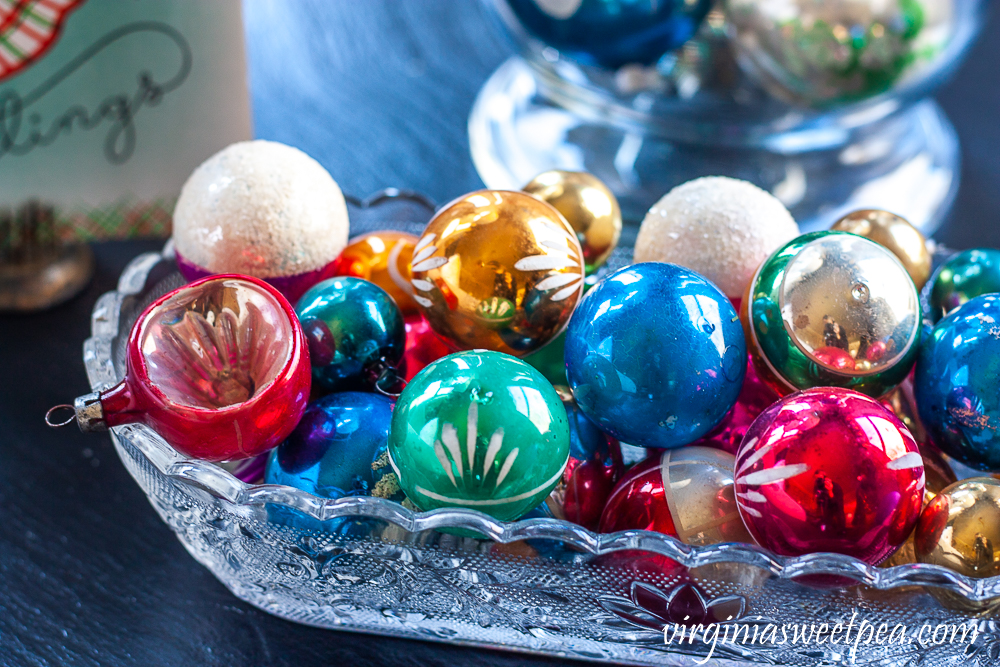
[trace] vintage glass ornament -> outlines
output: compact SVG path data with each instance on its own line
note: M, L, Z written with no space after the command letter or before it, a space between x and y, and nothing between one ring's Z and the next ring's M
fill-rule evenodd
M1000 472L1000 392L997 387L1000 376L1000 295L983 295L969 301L940 321L923 342L914 377L914 385L919 415L931 439L942 451L963 463L979 470Z
M405 370L404 378L407 382L429 364L452 352L447 345L433 330L423 316L418 313L409 315L404 318L406 337L402 366Z
M554 385L568 386L569 384L566 374L565 357L566 333L565 330L548 344L536 351L524 357L523 360L538 370ZM592 273L588 274L585 280L584 289L585 293L599 283L611 273L606 264L602 265Z
M373 282L384 290L393 298L403 314L408 315L419 312L417 305L412 296L413 292L410 267L413 251L419 238L411 234L393 230L384 230L367 233L352 239L336 259L332 271L332 275L357 277Z
M691 2L644 0L506 0L507 4L530 35L581 63L615 69L627 64L651 65L665 54L679 47L692 37L712 5L706 0L695 0Z
M742 297L757 267L775 251L799 235L798 225L782 202L770 193L746 181L727 177L711 176L688 181L672 189L654 204L645 215L636 239L634 255L635 262L659 261L681 265L707 278L733 300Z
M736 402L720 423L705 436L693 444L721 449L730 454L735 455L747 431L757 417L767 408L780 398L772 389L760 380L751 361L749 359L744 381Z
M331 392L371 386L393 375L404 354L406 333L403 317L391 296L374 283L354 277L334 277L326 280L310 288L297 303L296 311L308 342L314 383L321 390Z
M606 533L632 529L650 530L674 536L686 543L698 546L726 542L754 543L740 516L733 486L734 456L708 447L691 446L663 452L646 460L631 469L615 488L604 510L600 523L600 532Z
M568 387L556 386L556 390L565 407L568 419L570 436L570 450L568 462L561 479L545 503L555 518L564 519L592 530L596 529L607 500L617 482L625 472L619 443L599 430L589 418L578 408Z
M876 209L865 209L853 212L843 217L833 224L831 230L853 233L869 239L887 248L897 257L910 276L919 291L929 279L932 267L932 257L923 234L905 219L890 212Z
M145 423L182 454L214 462L250 458L277 446L293 429L304 411L310 392L309 355L303 332L291 306L273 287L255 278L221 275L203 279L163 295L143 311L130 332L126 350L126 378L110 389L78 398L74 406L81 431L98 431L129 423Z
M389 442L389 457L407 498L425 511L443 507L462 507L481 511L503 521L515 520L542 502L561 478L569 456L570 435L566 411L555 389L533 368L510 355L480 350L455 353L430 364L405 387L394 410Z
M1000 250L981 248L963 251L948 259L934 275L929 296L931 319L936 322L971 299L981 295L1000 292Z
M589 173L553 170L538 175L524 187L523 191L549 203L560 212L575 231L582 248L587 274L592 273L605 262L618 243L622 227L621 211L616 197L601 180Z
M578 405L604 432L624 442L645 447L678 447L698 440L718 424L736 401L746 372L746 346L735 310L724 294L701 276L681 267L663 263L643 263L620 269L591 290L580 304L568 328L565 356L568 378Z
M803 235L784 246L763 263L752 280L742 306L741 316L756 369L761 378L781 395L815 386L840 386L879 398L900 383L910 372L919 349L921 311L918 292L904 267L889 250L871 240L844 232L826 231Z
M585 275L583 254L574 230L554 207L526 193L484 190L468 194L442 207L427 226L414 251L412 269L415 298L433 329L459 349L489 349L521 357L543 346L563 331L582 293Z
M925 483L923 509L940 493L947 487L957 481L957 476L943 454L932 445L921 441L917 438L918 450L924 463ZM879 566L885 568L918 562L916 557L914 543L916 530L914 530L899 549ZM905 426L906 421L901 419Z
M932 500L922 512L918 523L914 543L918 562L940 565L972 578L988 578L1000 575L1000 481L990 477L981 477L960 481L946 488ZM962 596L936 587L926 588L947 606L968 612L981 613L993 611L1000 605L1000 599L973 602Z
M764 411L750 428L736 458L735 489L742 518L758 543L780 555L795 556L817 552L842 553L877 566L903 543L913 529L921 509L925 485L924 465L913 437L891 411L869 396L841 388L819 387L792 394Z
M308 288L332 274L332 264L347 243L349 225L346 204L339 186L320 164L298 149L272 141L257 140L233 144L208 159L194 171L184 185L173 214L173 240L179 269L188 281L219 273L232 273L262 278L276 287L291 303L295 303Z
M337 498L354 495L370 495L375 485L372 464L387 443L394 401L378 394L365 392L341 392L325 396L309 404L296 428L269 456L264 483L290 486L324 498Z
M800 105L822 108L865 100L892 89L904 81L913 83L930 77L954 57L951 43L972 37L957 32L955 0L796 0L778 3L755 0L726 0L723 6L734 33L734 41L746 70L775 96Z

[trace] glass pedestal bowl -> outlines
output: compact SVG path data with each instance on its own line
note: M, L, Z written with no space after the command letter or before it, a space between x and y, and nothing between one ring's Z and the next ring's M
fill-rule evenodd
M847 556L826 553L784 559L756 547L734 543L695 548L660 534L637 530L599 535L555 518L500 523L476 511L446 509L416 514L391 501L365 496L326 501L290 487L246 484L228 471L234 467L186 458L146 425L113 427L112 440L122 462L187 550L239 598L277 616L313 626L598 661L644 665L696 665L710 654L718 665L757 664L809 665L846 663L887 665L998 664L1000 629L989 615L1000 595L1000 578L973 580L937 566L919 564L877 569ZM147 304L183 283L169 245L163 253L138 256L122 274L117 290L101 297L93 311L92 336L84 345L84 361L94 391L114 385L124 375L126 342L131 326ZM867 628L858 642L802 641L800 628L838 625ZM880 625L906 625L905 641L877 642L872 638ZM701 633L696 641L678 640L677 623L687 634L692 627L720 628L717 642ZM807 587L796 579L829 580L858 582L842 589ZM943 607L929 589L948 593L966 612ZM960 629L943 642L934 633L941 624ZM387 226L384 214L354 233ZM761 640L770 626L783 627L786 637L778 629L775 642ZM623 248L612 259L612 264L626 264L631 253ZM738 629L745 641L725 642L722 635ZM422 224L397 225L418 232Z
M905 217L929 235L942 223L952 204L959 183L960 154L954 129L936 102L928 97L954 70L982 23L982 0L950 0L949 35L923 67L904 70L885 89L833 99L804 99L781 67L791 65L754 46L789 26L775 22L770 33L746 35L717 9L709 13L697 36L676 52L662 56L653 66L625 65L613 70L582 63L529 35L507 0L484 0L495 5L521 45L521 53L502 64L481 89L468 120L472 158L487 188L519 189L536 175L550 169L589 171L603 180L619 198L626 221L639 222L652 204L678 184L701 176L722 175L748 180L776 195L790 210L804 232L826 228L845 213L862 208L887 209ZM518 0L568 8L595 1ZM781 6L783 12L814 0L797 0L787 3L757 2L757 6ZM729 0L729 5L752 4L745 0Z

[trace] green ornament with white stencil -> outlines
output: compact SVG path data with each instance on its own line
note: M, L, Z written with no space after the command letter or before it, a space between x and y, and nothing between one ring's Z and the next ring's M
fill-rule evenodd
M448 355L425 368L405 388L394 409L389 440L389 458L407 497L424 511L445 507L461 507L481 511L501 521L514 521L543 501L559 481L569 456L569 424L563 404L550 383L536 369L511 356L498 352L475 350Z

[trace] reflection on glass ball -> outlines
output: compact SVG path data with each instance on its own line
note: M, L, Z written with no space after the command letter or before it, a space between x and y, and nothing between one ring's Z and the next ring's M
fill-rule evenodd
M682 45L692 37L711 7L711 0L505 0L508 6L526 31L549 46L582 63L616 69L627 64L652 65L662 56Z
M878 398L906 378L916 358L920 328L919 294L905 269L890 251L873 241L844 232L818 232L801 236L777 251L759 269L742 304L748 342L758 374L780 394L816 386L843 386Z

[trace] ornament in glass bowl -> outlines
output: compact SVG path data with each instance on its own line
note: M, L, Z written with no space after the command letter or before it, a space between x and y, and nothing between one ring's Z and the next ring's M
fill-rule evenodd
M374 283L387 292L395 301L401 312L406 316L420 312L412 296L413 288L411 284L410 266L414 247L418 241L417 237L409 233L393 230L382 230L368 233L352 239L337 258L331 270L331 276L350 276L364 279Z
M762 379L781 395L816 386L840 386L879 398L903 381L912 368L919 348L921 313L918 292L905 268L889 250L871 240L850 233L830 231L803 235L782 247L760 266L742 303L741 317L756 370Z
M555 518L563 519L582 526L590 530L596 530L604 507L616 483L626 472L619 443L605 434L578 408L568 387L555 385L556 391L562 401L567 413L570 437L570 454L562 478L540 509L541 515L547 513Z
M833 387L818 387L789 395L763 412L749 429L736 457L735 490L741 516L758 544L782 556L796 556L817 552L842 553L876 566L903 544L915 526L922 505L925 483L923 463L914 438L893 413L874 399L854 391Z
M1000 576L1000 481L990 477L978 477L960 481L946 488L932 500L922 512L917 525L914 543L917 561L946 567L960 574L976 579ZM934 587L926 588L947 607L977 614L993 613L1000 605L1000 599L996 598L975 602L950 591Z
M623 442L645 447L672 448L690 444L713 429L736 402L746 371L746 345L736 312L728 298L708 280L681 266L649 261L619 269L588 292L574 313L567 331L565 357L568 379L579 407L603 431Z
M394 409L389 440L389 458L407 498L422 510L456 507L478 510L502 521L514 521L541 503L561 479L569 457L570 437L566 411L553 386L531 366L509 355L484 350L455 353L426 366L403 390Z
M614 69L630 64L652 65L665 54L678 48L692 37L712 6L710 0L664 0L506 0L506 5L529 34L550 46L583 63Z
M1000 471L1000 365L1000 294L987 294L970 300L939 321L922 343L914 377L914 389L920 418L930 438L944 453L973 468L984 471Z
M584 290L585 260L575 231L552 205L524 192L482 190L462 196L441 208L428 224L414 250L412 266L414 297L432 328L456 349L487 349L521 357L547 344L563 331Z
M82 431L99 431L129 423L145 423L182 454L214 462L251 458L277 446L295 428L306 406L310 390L309 355L305 337L290 305L271 285L243 276L220 275L202 279L161 296L139 316L129 335L126 352L127 368L124 379L112 388L76 399L76 420Z
M360 278L343 276L328 279L311 287L298 302L296 311L309 346L313 378L317 391L332 392L360 388L373 388L377 385L384 389L393 388L398 378L397 368L404 354L406 333L404 319L392 297L376 284Z
M755 271L772 253L799 235L799 228L783 204L771 194L746 181L723 177L706 177L690 181L674 188L650 208L642 222L636 239L634 255L635 262L660 261L687 267L710 280L735 302L742 298Z
M272 283L293 305L310 286L333 274L331 265L347 243L349 222L345 200L339 186L320 164L298 149L276 142L257 140L233 144L208 159L194 171L184 185L173 214L173 238L178 268L187 280L195 280L212 274L229 273L253 276Z
M652 205L671 189L695 178L720 175L749 181L780 199L804 231L824 230L846 213L868 207L896 212L928 235L944 221L957 190L960 162L956 133L941 108L929 97L956 67L983 21L983 0L952 0L953 15L947 23L946 48L934 57L931 68L912 67L895 85L881 88L882 94L834 106L805 107L773 95L757 70L738 65L736 29L729 25L721 5L712 9L688 42L652 61L616 62L603 66L529 24L508 0L484 0L498 9L521 51L499 67L481 89L469 118L470 148L478 173L489 188L517 189L538 174L549 170L588 171L607 185L618 199L626 226L637 224ZM747 0L745 7L778 7L794 18L806 1L778 2ZM918 39L941 37L936 18L928 13ZM815 0L814 5L846 7L868 3ZM592 3L569 2L565 11L582 10ZM612 8L620 3L593 3ZM901 0L915 6L923 0ZM657 3L675 8L679 2Z
M982 295L1000 292L1000 250L988 248L977 248L960 252L949 258L934 274L929 295L930 317L935 323L971 299Z
M607 533L625 530L650 530L674 536L686 543L698 546L726 542L755 543L739 514L733 485L734 455L708 447L692 446L666 451L648 458L631 469L615 488L601 516L600 532Z
M523 191L547 202L560 212L577 234L582 248L588 275L592 274L602 266L617 246L622 228L621 212L617 199L607 186L593 175L585 172L574 172L551 170L538 175L522 188Z
M923 234L905 219L888 211L869 209L852 212L838 220L830 230L850 232L869 239L884 246L894 254L908 272L917 289L921 290L930 277L933 258Z
M268 457L264 483L290 486L324 498L338 498L351 495L371 495L376 483L373 468L374 461L386 449L393 406L392 399L375 393L361 392L341 392L325 396L309 404L295 429Z
M922 85L926 79L939 76L970 39L962 13L974 11L977 3L961 0L725 0L724 8L742 64L772 95L799 105L822 108L866 100L901 86Z

